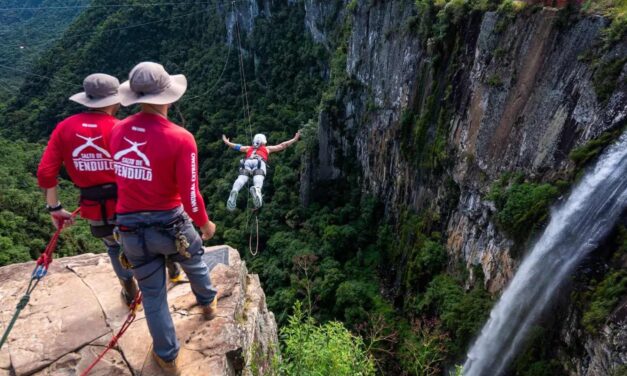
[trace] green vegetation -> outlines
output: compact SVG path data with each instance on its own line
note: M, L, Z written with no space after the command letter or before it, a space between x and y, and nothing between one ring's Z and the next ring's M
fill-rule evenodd
M596 69L593 78L593 85L599 102L606 102L615 90L623 67L627 61L626 57L622 58L617 58L603 63L599 63L599 65Z
M346 9L351 12L354 12L357 8L358 4L358 0L352 0L346 5Z
M454 182L444 187L447 204L415 212L409 209L388 223L378 199L362 195L359 174L352 157L338 156L344 175L337 180L316 185L307 208L299 200L302 162L317 149L317 117L321 110L330 120L330 127L350 138L354 135L334 122L341 118L342 99L359 85L347 72L348 39L352 29L352 17L364 2L347 2L348 18L334 21L343 24L328 35L330 48L314 43L304 26L305 5L274 2L271 7L272 18L257 17L252 35L243 34L243 62L252 114L250 128L243 110L236 43L231 50L225 43L225 14L190 0L173 5L117 10L93 8L79 16L63 39L51 47L33 69L36 74L53 79L30 77L16 96L0 105L1 134L12 140L23 139L32 143L0 141L1 154L11 156L0 170L4 180L0 198L0 265L35 258L52 232L33 175L42 146L34 143L46 139L57 122L80 109L66 100L88 72L103 71L124 79L133 64L143 60L160 60L171 73L185 73L190 83L189 91L172 110L173 119L194 133L198 142L202 193L219 230L213 244L227 243L239 249L253 272L260 274L270 307L282 328L284 362L276 364L277 372L304 375L371 375L375 369L392 374L439 375L446 366L458 361L486 318L493 302L480 281L467 287L464 274L446 254L444 219L460 193ZM460 69L465 26L479 12L498 9L501 0L416 0L417 13L403 32L417 32L430 58L418 73L421 84L412 110L403 112L401 122L401 152L422 182L443 178L451 154L446 144L458 94L453 91L454 76ZM219 138L223 133L242 144L250 142L250 133L265 132L271 143L282 141L303 128L303 142L273 157L264 189L264 208L259 212L261 253L254 258L247 253L251 216L245 192L240 196L239 211L227 213L225 205L241 155L226 149ZM524 239L548 217L548 206L560 191L552 185L501 178L490 193L498 209L497 222L514 239ZM63 234L60 256L103 249L102 245L89 236L84 222ZM76 193L68 181L61 182L66 206L76 201ZM505 2L499 11L514 17L519 2ZM393 303L384 298L381 285L399 300ZM370 97L364 105L371 112L380 111ZM491 86L501 85L499 76L488 79ZM402 265L392 274L381 268ZM335 0L335 7L340 10L346 2ZM287 312L302 300L293 316ZM398 275L398 281L378 280ZM107 5L106 0L94 0L93 4Z
M447 350L454 358L463 355L471 341L486 320L493 303L489 294L481 287L477 286L469 291L464 291L459 280L446 274L440 274L429 283L425 292L418 297L415 308L417 314L424 317L440 317L439 328L447 334L446 346Z
M282 353L283 358L280 364L280 374L309 376L322 375L355 376L367 376L375 374L374 360L365 352L365 346L361 338L350 333L340 322L332 321L317 326L313 319L303 313L300 304L296 304L294 314L288 319L288 325L281 329L281 338L284 345Z
M425 43L430 37L435 44L445 43L474 12L483 12L496 9L502 0L415 0L415 4L419 15L408 25L422 36Z
M625 128L623 127L606 131L596 138L579 147L575 148L570 152L569 157L575 163L578 168L581 168L597 156L608 146L616 140L621 135Z
M338 35L335 36L337 46L330 59L329 65L330 75L328 84L326 86L322 95L321 104L322 109L326 110L333 114L337 114L339 105L336 101L344 92L344 90L354 83L350 78L347 72L347 57L348 41L352 28L350 18L346 18L343 25L339 30ZM348 5L350 10L351 4Z
M497 22L495 26L495 30L497 33L501 33L505 30L508 25L512 24L519 12L526 8L526 4L522 1L510 0L502 1L497 10L501 16Z
M622 39L627 31L627 3L623 0L588 0L583 3L582 12L590 13L601 14L611 19L611 23L603 32L604 48L608 48Z
M587 332L593 335L597 334L599 329L606 321L620 300L627 292L627 270L618 270L609 274L595 286L592 292L589 305L583 314L582 323Z
M492 87L498 87L502 86L502 80L500 76L496 74L492 74L487 80L487 84Z
M604 42L604 47L608 48L623 39L627 32L627 14L623 11L622 16L614 18L610 25L605 29L603 30L602 35Z
M538 183L524 182L522 176L514 176L507 174L492 185L490 192L487 198L494 202L498 211L496 215L497 224L513 239L519 242L524 242L535 231L539 229L547 220L549 213L549 207L560 192L556 186L548 183Z
M597 283L593 283L593 289L584 294L584 298L585 304L581 321L583 326L589 334L596 335L600 327L605 324L612 312L627 292L627 271L622 266L627 255L627 229L623 226L619 226L613 241L615 249L613 253L612 267L608 273Z
M3 163L0 167L0 266L27 261L37 258L44 249L54 230L50 217L45 210L45 201L34 176L41 153L43 149L40 145L21 142L10 142L6 140L0 139L0 155L3 155ZM106 249L98 240L91 237L88 225L82 220L79 224L64 231L59 243L59 247L55 253L55 257L69 256L86 252L100 252ZM61 180L61 201L70 205L78 201L77 191L68 180Z
M559 361L555 359L555 349L553 345L555 338L552 337L557 334L542 326L534 326L527 338L524 345L524 349L518 357L512 366L512 375L519 376L563 376L567 375Z
M580 329L575 337L579 342L603 339L602 331L604 326L621 318L620 313L617 318L613 315L622 302L627 294L627 271L624 266L627 259L627 229L623 224L619 224L593 254L589 263L594 267L590 269L582 268L573 275L574 288L569 297L573 304L573 310L567 314L575 313L579 320L578 325ZM620 375L620 367L608 370L608 375ZM560 337L561 333L551 334ZM579 353L586 354L582 348Z
M3 9L0 13L0 40L2 40L2 49L0 49L0 69L0 101L5 94L13 95L17 90L25 77L16 70L30 71L40 54L53 44L56 40L60 39L64 31L70 24L85 8L75 7L86 4L80 0L3 0L1 5ZM53 9L35 9L42 7L56 7Z
M435 322L415 320L412 326L412 335L406 338L401 349L400 358L403 368L413 375L435 376L441 374L443 362L446 360L447 351L446 344L447 338L446 334L442 333Z
M524 9L527 5L524 1L512 0L505 0L501 2L498 8L498 11L503 14L510 16L513 16Z
M627 376L627 365L619 365L612 369L611 372L610 376Z

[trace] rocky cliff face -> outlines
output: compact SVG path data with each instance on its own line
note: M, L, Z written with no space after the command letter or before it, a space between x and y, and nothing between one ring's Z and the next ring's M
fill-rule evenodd
M106 255L85 254L80 256L56 260L51 267L50 274L44 278L18 321L7 343L0 351L0 375L67 375L82 372L101 352L126 318L128 311L120 298L120 288ZM180 359L184 375L224 375L249 374L252 364L262 373L278 345L276 321L266 306L265 297L257 275L249 274L237 251L228 247L207 248L205 256L212 270L211 277L220 294L218 304L219 316L208 322L204 320L187 283L169 287L168 298L181 348ZM110 351L93 371L91 375L159 375L158 368L150 356L151 339L141 310L136 320L124 335L116 348ZM30 262L0 268L0 300L0 331L4 328L25 288L25 284L34 264Z
M450 259L464 261L470 273L469 285L474 283L474 266L482 268L486 288L497 295L512 277L519 261L512 253L516 243L498 229L494 220L495 206L486 197L492 183L507 172L518 172L529 178L545 181L571 177L574 169L568 153L607 130L623 127L627 117L627 68L624 64L627 48L625 40L608 48L600 48L601 31L609 21L599 16L576 16L551 8L533 8L516 15L493 12L475 12L457 21L451 20L444 41L421 32L421 17L412 1L393 1L357 2L347 15L352 28L347 40L345 73L347 83L336 91L333 105L325 107L320 115L317 153L306 165L302 188L307 189L322 181L331 181L345 178L344 160L352 160L359 168L363 192L383 199L389 216L394 220L406 208L419 212L435 212L441 223ZM611 361L621 365L625 361L613 345L624 337L624 319L622 323L607 327L602 335L586 342L590 360L576 367L574 374L602 374L599 364ZM620 61L619 73L609 92L601 95L594 83L599 70L606 63Z
M588 376L621 374L620 370L624 372L627 362L627 299L621 303L607 319L607 323L594 336L584 332L579 326L580 318L576 310L570 309L569 314L562 326L561 333L567 350L560 354L561 360L570 375L583 375Z
M509 255L513 243L496 229L491 218L493 207L483 199L493 181L506 172L515 171L547 179L566 176L574 167L568 156L569 151L608 130L624 124L627 116L626 71L624 67L610 98L604 103L598 99L592 82L595 69L581 57L595 49L601 31L608 21L596 16L583 17L564 25L556 9L546 8L508 20L506 15L489 12L479 17L470 17L462 26L452 54L436 56L429 49L430 39L424 46L419 35L407 28L416 12L412 1L375 3L371 6L358 6L352 18L352 31L349 38L346 72L356 83L347 92L338 92L339 114L321 113L316 170L312 174L314 180L336 179L342 175L335 161L342 155L356 160L362 169L365 191L382 198L393 212L407 205L420 211L431 206L438 210L439 200L445 196L441 182L450 176L461 189L457 208L444 214L448 219L447 231L449 251L453 256L463 258L469 264L481 264L490 291L499 291L510 278L516 262ZM420 114L432 110L428 101L437 101L437 106L444 106L449 98L453 108L445 120L447 151L451 167L435 179L402 150L404 137L401 120L404 110ZM627 44L619 43L599 57L599 61L608 61L627 55ZM435 141L436 125L434 120L427 131L427 146Z
M228 6L225 4L216 4L217 9L224 17L227 30L227 44L230 44L237 40L237 32L236 23L239 23L240 27L241 38L245 38L249 34L253 32L255 19L260 16L265 17L271 17L270 5L270 1L265 0L260 2L253 0L235 2L232 6Z

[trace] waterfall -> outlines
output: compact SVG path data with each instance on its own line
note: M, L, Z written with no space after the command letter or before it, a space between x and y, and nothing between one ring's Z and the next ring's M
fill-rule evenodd
M495 376L502 375L519 350L530 328L536 321L555 296L559 288L585 256L595 249L613 227L627 205L627 133L624 133L616 144L610 147L599 159L594 168L590 169L572 191L568 199L552 210L550 222L539 239L523 262L491 313L479 336L468 353L464 368L464 376Z

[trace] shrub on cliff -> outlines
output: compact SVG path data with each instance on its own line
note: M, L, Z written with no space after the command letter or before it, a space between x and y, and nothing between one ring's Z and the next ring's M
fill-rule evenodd
M621 127L604 132L596 138L589 141L583 145L573 149L569 154L569 158L575 163L579 169L595 158L608 146L616 140L624 131L627 127Z
M425 293L421 295L416 305L419 316L439 317L441 321L440 325L443 331L448 333L447 349L452 355L461 355L487 318L493 303L489 294L482 288L478 286L466 292L461 285L450 276L445 274L440 274L431 281Z
M541 184L526 182L522 182L520 177L513 183L507 186L510 177L504 177L492 186L488 199L494 202L498 212L496 216L497 223L502 230L515 241L520 242L524 242L534 230L537 230L546 220L549 214L549 207L560 193L558 188L548 183Z
M582 323L585 329L591 334L596 334L598 330L607 320L614 308L627 291L627 270L619 270L610 274L597 285L594 289L591 297L591 301L588 307L583 314Z
M317 325L313 318L304 314L299 303L294 306L294 313L289 319L289 324L281 329L281 337L284 347L282 352L283 360L279 367L282 374L304 376L323 375L346 376L363 376L376 374L373 360L367 353L362 339L349 332L341 322L332 321L322 325Z
M448 353L447 345L448 337L439 327L438 322L433 320L415 320L412 324L412 335L406 336L399 351L399 357L403 369L411 375L432 376L441 375L444 362Z

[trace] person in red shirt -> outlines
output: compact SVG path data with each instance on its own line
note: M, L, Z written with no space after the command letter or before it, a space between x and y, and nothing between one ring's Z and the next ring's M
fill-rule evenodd
M160 367L172 374L178 374L177 358L180 347L169 311L165 286L164 259L174 258L180 263L190 282L191 288L207 319L214 318L217 307L217 291L212 287L207 267L201 257L204 252L201 238L192 225L192 221L199 227L204 240L212 239L216 225L208 217L198 183L198 154L195 139L190 132L168 120L168 110L171 104L179 100L186 90L187 82L184 75L169 75L161 65L153 62L143 62L134 67L129 74L129 80L121 85L120 90L123 105L141 104L141 111L121 121L111 132L109 144L111 149L119 195L117 206L117 224L125 255L133 266L133 271L143 295L143 301L148 327L153 339L153 357Z
M300 132L297 132L294 138L277 145L266 146L267 142L266 136L262 134L256 134L253 139L253 143L250 147L232 143L225 135L222 136L223 142L229 147L241 152L246 153L246 159L242 159L240 162L239 176L234 183L227 203L227 209L230 211L235 211L238 193L241 189L248 181L251 175L253 178L253 186L250 187L250 192L253 199L253 203L256 209L260 208L263 203L262 189L264 180L267 170L266 165L270 154L284 150L294 143L298 141L300 137Z
M58 197L57 179L61 166L64 165L73 183L80 188L80 215L89 221L92 234L96 237L102 239L107 248L113 268L123 287L122 293L129 306L137 293L137 286L131 272L123 267L119 261L120 247L113 237L115 207L117 194L113 161L105 141L117 121L114 116L119 109L120 97L118 92L119 84L117 78L104 74L93 74L86 77L83 83L84 91L74 95L69 99L88 108L87 111L69 117L59 123L52 133L39 165L37 173L38 183L45 191L47 206L56 227L60 218L67 219L71 225L71 214L63 208Z

